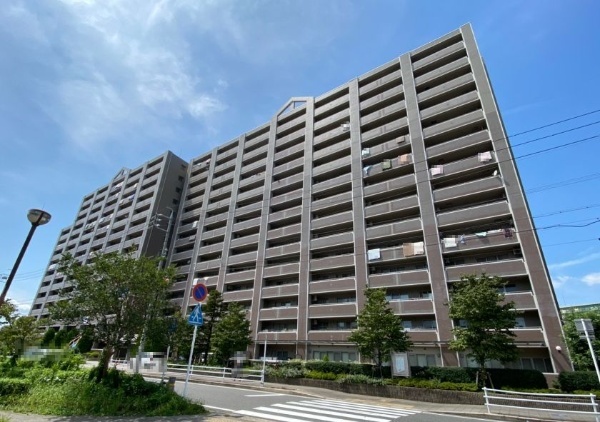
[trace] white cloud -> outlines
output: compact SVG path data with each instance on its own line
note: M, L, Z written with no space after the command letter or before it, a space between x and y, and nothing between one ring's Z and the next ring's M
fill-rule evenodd
M566 283L573 280L574 278L570 276L562 275L558 275L560 276L553 276L552 278L552 282L555 288L559 288L563 286Z
M596 285L600 284L600 272L595 272L597 273L591 273L584 276L583 276L581 280L586 284L590 286Z
M577 266L582 264L600 259L600 252L595 252L597 253L592 253L586 256L579 258L558 263L550 264L548 268L553 270L562 269L570 267Z

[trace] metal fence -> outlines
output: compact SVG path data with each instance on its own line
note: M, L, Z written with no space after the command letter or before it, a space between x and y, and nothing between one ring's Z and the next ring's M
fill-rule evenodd
M262 370L258 370L243 368L237 368L217 367L192 365L190 369L190 378L214 378L229 379L241 382L254 383L259 383L263 382L263 374ZM186 374L189 366L182 364L173 364L169 363L167 366L167 371L171 373L179 373Z
M580 395L574 394L549 394L518 392L484 388L484 397L488 413L516 416L542 417L555 420L578 421L593 421L600 422L600 416L595 394Z

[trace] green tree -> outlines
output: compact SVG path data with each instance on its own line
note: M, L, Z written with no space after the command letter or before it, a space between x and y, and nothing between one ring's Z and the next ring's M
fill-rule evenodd
M43 347L47 347L53 345L54 338L57 332L56 328L52 327L48 327L43 336L41 342L41 346Z
M449 317L455 321L455 327L453 333L455 337L450 343L450 350L467 351L467 357L473 359L479 367L477 380L480 387L484 385L488 378L485 368L486 363L492 360L507 363L518 359L518 351L514 341L515 334L512 330L516 324L517 313L513 302L506 302L504 294L500 292L505 283L502 279L482 274L481 276L471 275L464 276L452 286L451 298L449 304Z
M386 298L384 290L368 288L365 290L366 304L357 317L358 328L351 333L348 340L355 343L362 357L370 359L375 363L380 375L382 364L390 360L392 352L404 352L410 349L412 344L406 332L404 331L401 318L393 313Z
M213 329L211 347L216 361L225 367L230 359L236 351L245 351L251 343L250 334L250 322L247 320L245 310L237 303L233 302L228 304L221 320L216 323Z
M72 327L63 327L57 331L53 339L53 343L56 348L64 348L68 346L70 342L78 336L80 332L76 328Z
M208 362L208 355L211 349L211 344L213 333L215 326L221 319L225 310L225 306L222 295L218 290L211 291L205 304L202 305L202 309L204 321L200 331L200 348L202 355L202 362L206 365Z
M595 352L596 356L600 356L600 311L583 311L579 312L568 312L563 316L564 324L563 328L565 339L575 370L581 371L585 371L589 370L594 371L595 369L587 340L581 338L575 326L575 320L580 319L591 319L594 330L595 338L592 342L592 346Z
M10 354L15 359L24 352L25 348L30 345L37 344L41 338L40 329L40 325L35 317L21 316L18 312L17 307L11 302L7 300L0 307L0 351L4 354Z
M59 300L50 310L52 318L64 324L89 325L93 330L93 337L104 345L97 373L97 380L101 380L106 375L110 359L114 352L132 345L142 335L149 316L162 316L161 310L168 308L167 291L174 274L174 268L161 269L159 265L161 259L145 257L135 258L129 255L123 255L116 253L95 256L91 263L83 265L68 253L60 260L59 269L65 276L69 286L61 291Z

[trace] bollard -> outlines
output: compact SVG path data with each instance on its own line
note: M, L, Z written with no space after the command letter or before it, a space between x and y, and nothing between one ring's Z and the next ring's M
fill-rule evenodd
M174 391L175 384L176 380L176 377L169 377L168 380L167 384L167 388L172 391Z

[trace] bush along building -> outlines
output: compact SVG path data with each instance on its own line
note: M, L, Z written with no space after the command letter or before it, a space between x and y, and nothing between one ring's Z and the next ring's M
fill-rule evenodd
M563 341L558 307L515 164L486 70L469 24L401 56L318 97L294 97L265 124L191 160L188 166L168 152L161 159L156 181L148 198L140 196L149 163L139 168L138 189L125 178L122 195L107 203L117 180L85 198L75 223L61 234L31 314L43 316L61 281L51 268L65 249L85 257L91 251L121 250L136 243L140 253L157 254L169 243L169 262L177 267L178 275L172 286L171 298L186 312L196 303L190 297L191 286L199 282L222 292L226 302L238 302L247 309L253 336L252 356L262 356L265 339L269 357L353 361L359 358L355 345L347 341L363 306L365 286L385 289L392 308L400 315L414 345L409 355L411 366L467 366L465 356L449 350L453 322L448 317L449 288L464 274L487 274L504 278L506 296L520 310L515 331L521 358L510 367L538 369L549 374L572 369ZM121 213L121 201L133 194L136 202L129 211ZM162 232L156 225L169 217L176 223ZM167 159L175 163L169 177L163 171ZM109 226L99 239L101 223ZM121 224L121 230L113 234L115 224ZM112 215L107 224L98 219Z

